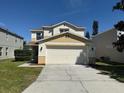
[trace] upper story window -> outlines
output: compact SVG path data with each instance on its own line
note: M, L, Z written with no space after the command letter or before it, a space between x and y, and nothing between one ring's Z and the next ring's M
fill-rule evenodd
M15 40L15 43L17 43L17 37Z
M60 29L60 33L67 32L70 30L68 29Z
M0 47L0 56L2 56L2 47Z
M6 38L7 42L9 38L9 34L7 33L6 33Z
M44 38L43 37L43 32L39 32L41 33L37 33L37 40Z

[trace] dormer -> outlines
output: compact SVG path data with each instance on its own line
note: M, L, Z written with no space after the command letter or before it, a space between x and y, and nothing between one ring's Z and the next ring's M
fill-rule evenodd
M85 28L83 27L81 27L77 26L65 21L49 26L43 26L44 30L45 28L44 32L46 32L50 31L52 33L49 35L53 35L60 34L60 33L68 31L82 36L84 37ZM45 36L48 34L44 34Z
M44 32L41 30L32 30L31 33L31 37L32 41L36 42L35 41L45 38L44 37Z

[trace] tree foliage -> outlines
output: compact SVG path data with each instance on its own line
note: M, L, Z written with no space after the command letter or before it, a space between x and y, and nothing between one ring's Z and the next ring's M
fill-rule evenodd
M124 31L124 21L119 21L118 23L114 25L115 28L120 31Z
M18 61L27 61L31 60L32 56L32 50L18 50L18 49L14 51L15 60Z
M123 52L124 50L124 34L119 36L118 35L118 40L115 42L113 42L114 47L116 47L116 48L119 52Z
M124 11L124 0L120 0L122 1L115 3L117 4L113 7L113 11L116 10L120 10Z
M88 31L87 30L85 37L89 39L90 39L90 35Z
M120 32L120 33L118 36L118 40L114 42L113 43L114 47L116 47L116 48L119 52L123 52L124 50L124 34L121 33L122 32L124 32L124 21L122 20L120 21L116 24L114 25L115 29L119 30ZM124 11L124 0L120 0L122 1L116 3L116 4L113 8L113 10L119 10Z
M92 25L93 31L92 35L94 35L98 34L98 21L94 20L96 21L93 21L93 27Z

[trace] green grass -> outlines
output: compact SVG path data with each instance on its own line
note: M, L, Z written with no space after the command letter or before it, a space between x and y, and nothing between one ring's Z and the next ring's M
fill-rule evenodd
M96 64L92 66L92 67L96 69L101 70L101 73L99 74L103 74L108 75L112 78L124 83L124 64L120 63L110 62L96 62Z
M8 60L6 60L0 61L0 93L20 93L34 81L35 81L40 72L42 68L22 68L16 67L19 65L25 63L23 62L14 62L10 59Z

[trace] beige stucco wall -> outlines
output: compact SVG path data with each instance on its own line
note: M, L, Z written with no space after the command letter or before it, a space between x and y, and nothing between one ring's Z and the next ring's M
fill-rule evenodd
M95 48L95 54L97 58L99 58L103 56L108 57L112 60L110 61L120 62L124 63L124 52L122 53L118 52L115 48L114 49L112 43L117 40L117 34L116 30L112 29L108 31L98 35L95 37L93 37L93 45Z
M38 64L45 65L46 57L44 56L38 56Z
M38 64L45 64L46 58L46 46L43 42L43 44L39 44L38 49Z
M76 43L83 43L81 41L74 39L70 37L63 36L60 38L54 39L49 42L63 42Z
M46 56L46 46L44 42L43 44L39 44L38 49L39 49L38 56Z

